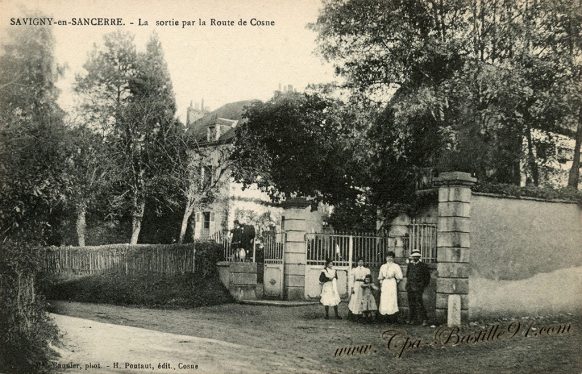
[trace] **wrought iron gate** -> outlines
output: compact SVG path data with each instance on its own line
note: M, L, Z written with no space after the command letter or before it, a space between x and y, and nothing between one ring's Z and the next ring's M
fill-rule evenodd
M262 276L263 284L263 295L267 298L283 298L284 262L284 247L286 238L286 234L284 232L270 236L264 237L261 243L256 243L260 247L257 261L259 266L263 266L263 272ZM263 264L260 263L262 259Z
M384 236L378 236L367 234L361 235L316 234L306 234L305 239L307 258L305 277L305 298L314 298L319 297L321 289L319 282L319 276L325 264L326 259L334 260L334 267L338 274L338 290L341 297L347 297L352 284L351 271L357 259L362 258L367 266L376 272L384 261L387 252L394 250L395 239Z

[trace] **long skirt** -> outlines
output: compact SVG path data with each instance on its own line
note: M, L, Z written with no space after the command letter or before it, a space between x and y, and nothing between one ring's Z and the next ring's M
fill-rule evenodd
M354 293L350 295L350 299L349 302L348 307L352 314L357 315L362 314L362 298L363 290L361 286L364 283L361 281L355 281L353 287Z
M325 282L322 287L321 296L320 302L325 306L336 306L340 303L341 299L337 287L337 282L335 278L331 281Z
M399 311L397 301L397 284L394 278L386 279L382 281L380 301L379 309L379 313L383 315L391 315L396 313Z

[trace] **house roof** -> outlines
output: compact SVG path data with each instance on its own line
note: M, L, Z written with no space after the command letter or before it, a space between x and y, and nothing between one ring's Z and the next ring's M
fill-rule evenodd
M241 122L245 107L253 102L255 100L246 100L226 104L213 111L210 112L188 126L188 132L195 135L200 140L206 140L207 128L212 126L217 123L231 127L235 126ZM232 137L234 136L234 131L228 130L221 135L221 140L228 135Z

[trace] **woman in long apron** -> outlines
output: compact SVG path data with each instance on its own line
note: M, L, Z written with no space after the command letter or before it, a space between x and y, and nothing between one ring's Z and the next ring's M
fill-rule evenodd
M335 269L333 269L333 262L327 258L325 266L320 275L319 279L322 284L321 298L320 301L325 307L325 319L329 319L329 307L333 305L336 319L341 319L338 313L338 305L341 301L339 293L337 287L337 273Z
M399 311L397 297L397 284L403 279L403 275L400 266L394 262L395 254L391 251L386 254L386 263L381 266L378 279L381 284L381 292L379 310L379 314L388 318L392 322L394 322L396 314Z
M362 314L362 292L363 290L362 285L366 276L370 274L370 269L365 267L364 266L364 262L362 258L359 258L357 262L357 267L352 270L352 285L349 303L348 302L348 307L350 315L349 317L360 317Z

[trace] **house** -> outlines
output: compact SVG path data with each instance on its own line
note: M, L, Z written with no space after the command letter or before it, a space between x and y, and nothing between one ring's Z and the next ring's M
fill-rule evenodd
M540 184L554 188L559 188L567 186L569 174L574 158L575 138L574 140L575 129L562 128L552 132L546 133L533 128L532 135L535 145L534 150L534 154L547 158L547 163L539 168L539 174ZM521 163L521 187L526 186L530 177L526 161L527 152L527 143L524 138L523 147L523 152L524 158Z
M241 124L244 107L252 103L252 101L241 101L227 104L209 113L202 103L201 107L189 106L187 117L187 127L199 141L200 146L207 150L204 154L204 159L195 160L194 167L200 168L199 175L201 183L207 185L215 184L213 198L195 209L192 222L194 239L200 239L208 238L233 228L235 218L242 222L254 225L258 232L278 227L281 223L282 208L271 202L268 194L252 186L243 190L243 185L234 181L231 175L230 165L225 164L225 156L232 145L237 125ZM220 174L220 181L213 180Z

